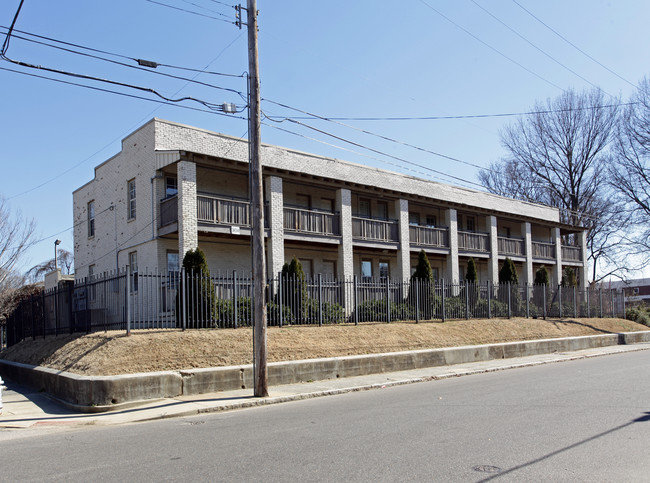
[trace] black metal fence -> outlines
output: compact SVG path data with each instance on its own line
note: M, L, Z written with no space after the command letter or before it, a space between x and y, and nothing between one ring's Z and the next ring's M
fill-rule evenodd
M624 317L625 307L623 292L599 289L581 290L575 287L556 287L483 283L459 283L356 278L345 280L320 277L301 279L282 277L268 281L266 292L267 321L270 326L310 324L322 325L343 323L388 322L403 320L415 321L505 317ZM235 272L208 277L203 274L168 272L142 272L127 275L126 270L92 278L63 283L58 287L23 301L6 322L6 344L12 345L26 338L66 333L117 330L180 328L234 328L252 325L252 280Z

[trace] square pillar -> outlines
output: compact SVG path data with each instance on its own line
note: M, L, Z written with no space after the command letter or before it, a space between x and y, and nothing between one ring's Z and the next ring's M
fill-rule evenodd
M283 182L282 178L275 176L270 176L265 179L265 188L267 200L269 204L269 210L268 214L269 218L270 236L267 240L267 275L269 279L277 279L283 267L285 258L284 249L284 231L283 222L284 218L283 195Z
M490 258L488 261L488 279L493 285L497 285L499 281L499 269L498 246L497 216L488 215L485 220L487 232L489 233L489 242Z
M338 254L339 276L344 283L344 298L343 302L346 316L348 317L352 315L354 308L354 293L351 282L354 276L352 229L352 202L351 191L347 189L338 189L336 193L336 209L339 214L341 242L338 248Z
M460 279L459 274L458 243L457 210L449 208L445 212L445 222L448 227L449 233L449 246L450 252L447 258L447 272L445 277L449 282L458 283Z
M398 218L399 250L398 251L398 268L397 266L398 276L402 281L407 282L410 278L410 242L409 223L408 200L403 199L395 200L395 208Z
M177 195L178 205L178 232L179 256L181 263L187 251L196 249L198 246L198 219L196 185L196 163L188 161L179 161L177 165L177 173L178 191Z
M588 285L588 269L589 271L587 252L587 231L581 231L578 235L578 242L580 249L581 256L582 266L579 267L579 286L581 290L587 289Z
M533 268L532 247L532 234L531 225L528 221L521 224L521 234L524 240L524 253L526 258L524 266L524 283L529 284L533 284L534 280Z
M563 269L562 262L562 250L560 230L559 228L552 228L552 240L555 244L555 253L556 263L552 281L550 282L556 286L559 286L561 282Z

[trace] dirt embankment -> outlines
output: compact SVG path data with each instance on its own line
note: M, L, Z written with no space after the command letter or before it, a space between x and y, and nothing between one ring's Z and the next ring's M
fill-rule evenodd
M648 330L646 326L622 319L517 319L468 320L420 323L363 324L359 326L341 325L320 327L296 326L268 329L268 362L374 353L551 338ZM249 364L252 357L252 329L245 328L230 330L153 330L133 331L129 338L122 330L84 335L50 337L24 341L0 353L2 359L44 366L85 375L112 375L142 372Z

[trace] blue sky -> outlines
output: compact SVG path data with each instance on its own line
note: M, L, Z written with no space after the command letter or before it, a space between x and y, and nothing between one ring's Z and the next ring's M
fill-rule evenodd
M620 96L625 102L640 79L648 74L647 47L650 43L650 3L642 1L425 0L390 1L258 1L261 97L326 117L437 117L527 112L537 102L558 96L563 89L601 87L614 103ZM120 150L120 139L154 116L241 137L246 135L246 120L168 106L0 70L2 95L0 192L14 209L36 220L39 243L31 249L20 266L24 269L52 257L54 239L62 239L62 247L72 251L72 191L92 179L94 167ZM15 29L126 56L167 64L239 75L247 70L246 30L231 24L235 11L226 0L155 0L215 18L195 15L144 0L114 0L109 2L25 0ZM477 188L477 170L504 155L498 132L515 117L482 118L390 121L347 121L343 123L463 161L455 161L324 121L300 121L393 157L379 155L286 121L279 124L267 121L262 130L262 141L442 181ZM167 97L190 96L214 103L233 102L242 107L245 103L236 93L160 76L12 38L6 56L19 61L155 89ZM147 93L25 68L0 60L1 67L156 99ZM243 78L198 74L197 81L245 93L247 87ZM9 27L20 0L0 1L0 26ZM268 116L293 117L302 115L265 101L261 106ZM597 61L581 53L533 17L531 13ZM197 73L158 68L156 71L192 78ZM183 104L203 109L200 104Z

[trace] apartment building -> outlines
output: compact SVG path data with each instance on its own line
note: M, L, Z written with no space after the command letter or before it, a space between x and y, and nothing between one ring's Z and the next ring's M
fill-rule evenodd
M421 249L427 253L436 278L454 281L462 280L470 257L475 260L481 281L498 281L498 271L507 256L516 263L520 281L532 283L535 270L543 264L548 268L554 285L560 283L563 267L574 267L584 288L586 280L586 234L582 228L562 224L557 209L270 145L263 145L261 154L264 182L267 275L274 278L286 262L296 255L308 276L409 279ZM134 271L177 271L185 251L199 246L206 253L211 272L250 274L250 219L247 141L166 120L153 119L123 139L121 152L96 167L94 178L74 192L74 250L77 278L92 276L130 265Z

